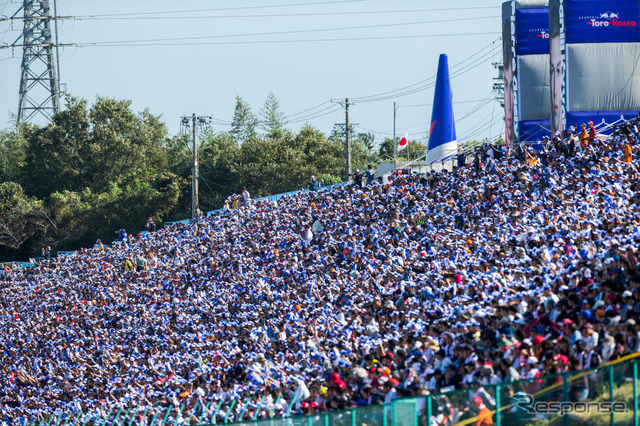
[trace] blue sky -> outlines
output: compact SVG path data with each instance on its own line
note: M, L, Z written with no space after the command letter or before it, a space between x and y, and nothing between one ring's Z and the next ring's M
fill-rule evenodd
M493 79L498 74L491 62L500 62L500 0L397 0L393 1L371 0L185 0L181 1L155 0L124 1L58 0L58 15L76 17L59 22L59 42L78 44L60 49L60 73L69 93L93 101L97 95L131 100L136 112L148 107L153 114L161 114L171 133L179 132L180 116L193 113L215 116L214 130L225 131L232 117L236 95L240 95L258 114L270 90L276 94L282 110L292 122L287 127L297 130L307 122L328 135L335 123L344 122L344 111L330 99L352 98L351 121L359 124L357 131L374 131L378 141L391 136L393 129L393 102L397 101L397 135L402 136L407 130L413 139L425 139L433 100L433 82L440 53L448 53L454 94L454 109L459 140L500 136L503 131L503 113L492 92ZM21 50L0 49L0 128L10 124L9 113L17 113ZM19 20L12 30L8 22L0 22L0 43L12 43L21 34ZM0 15L12 15L20 5L0 0Z

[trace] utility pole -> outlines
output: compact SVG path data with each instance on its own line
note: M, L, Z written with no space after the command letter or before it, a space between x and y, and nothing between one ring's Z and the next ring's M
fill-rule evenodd
M504 67L502 63L497 62L492 64L497 71L498 69L498 77L493 78L494 82L493 85L493 89L496 95L496 99L499 103L504 113L504 121L506 124L506 111L504 110L505 104L505 95L504 72ZM508 151L507 156L509 156L509 153L512 148L511 146L507 146ZM507 129L505 127L505 139Z
M493 90L495 91L496 95L496 99L500 104L503 109L504 107L504 72L503 74L504 66L500 63L493 63L494 68L498 70L498 77L494 78Z
M393 123L393 134L394 154L394 171L397 170L397 153L396 132L396 114L397 110L396 103L394 100Z
M348 182L351 175L351 131L350 127L349 106L349 100L347 97L345 100L345 113L346 135L346 181Z
M208 126L211 122L213 116L197 116L194 112L191 117L183 116L181 120L181 132L184 133L191 129L192 145L192 219L196 219L198 215L199 205L199 188L198 184L199 176L199 163L197 137L198 130Z
M331 100L331 102L338 103L345 108L345 123L335 123L336 126L341 127L345 135L346 143L346 164L345 171L346 177L345 181L348 183L351 175L351 126L360 124L358 123L350 123L349 106L355 104L349 101L349 98L345 98L344 102L336 100Z
M199 207L198 178L199 174L198 155L198 151L196 141L196 123L197 117L195 113L193 113L192 118L192 152L193 156L192 175L192 218L196 220Z

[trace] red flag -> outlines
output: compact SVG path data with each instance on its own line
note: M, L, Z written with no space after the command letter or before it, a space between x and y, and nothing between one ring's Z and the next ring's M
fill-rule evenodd
M408 142L408 132L405 132L405 136L401 139L399 143L398 150L399 151L403 149L407 146Z

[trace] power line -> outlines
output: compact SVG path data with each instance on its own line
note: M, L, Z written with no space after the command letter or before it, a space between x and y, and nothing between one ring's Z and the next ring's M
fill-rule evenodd
M99 45L91 43L82 43L68 44L69 46L74 45L81 47L145 47L156 46L160 47L173 46L192 46L215 45L234 45L257 44L299 43L314 42L332 42L355 41L365 41L391 39L431 38L444 37L470 36L479 35L492 35L499 34L499 31L492 31L488 32L466 33L436 34L425 34L417 35L395 36L361 37L332 38L330 39L304 39L282 40L266 40L244 41L212 42L208 42L162 43L152 43L131 44L125 43L121 44ZM1 49L7 46L0 46Z
M393 134L394 133L383 132L370 129L360 126L355 126L358 128L366 131L372 133L384 136L392 136ZM408 133L409 136L421 135L425 135L425 131L420 132ZM426 122L422 124L424 125L428 124ZM411 127L406 127L409 128Z
M326 115L332 114L342 108L336 105L332 105L334 108L323 114L317 114L299 118L295 120L287 121L287 124L291 124L300 123L304 121L314 120L317 118L323 117Z
M223 38L263 36L268 35L299 34L304 33L356 30L359 29L380 28L430 24L434 23L486 19L494 19L500 16L485 16L483 17L457 18L444 20L407 22L371 25L367 25L313 29L292 30L241 34L228 34L201 36L181 37L158 38L152 39L124 40L113 41L93 42L90 44L94 45L129 44L150 43L174 41L201 40Z
M292 114L285 116L285 119L289 118L311 111L327 104L328 103L330 103L330 101L326 101L322 103L310 108L304 110L297 113Z
M435 75L428 78L404 87L390 91L384 92L378 94L358 97L353 99L357 99L361 101L370 98L378 97L390 94L411 88L429 81L435 80ZM464 60L452 66L452 69L456 67L490 47L495 41L480 49L480 50Z
M195 43L157 43L165 41L196 40L214 38L239 37L330 31L348 30L425 24L443 22L496 18L498 16L488 16L484 17L462 18L447 20L440 20L385 24L366 26L341 27L318 29L312 29L246 34L167 38L146 40L112 41L90 43L64 44L69 46L82 47L119 47L152 46L224 44L263 44L309 42L353 41L364 40L398 39L479 35L490 34L497 34L498 32L463 33L455 34L433 34L390 36L356 37L321 39L238 41ZM328 107L315 111L324 106L328 101L286 117L287 118L296 118L286 123L295 123L310 120L336 112L338 108ZM301 6L342 3L350 3L364 0L336 1L286 4L262 6L210 9L204 9L209 11L236 10ZM106 18L110 17L114 18L120 16L128 18L135 16L146 16L170 13L183 13L194 12L203 10L186 10L185 11L147 12L95 15L83 15L78 18L101 17ZM430 84L423 87L414 87L435 77L430 78L403 88L383 93L390 96L404 96L421 91L434 86ZM483 59L483 55L474 61L470 61L496 41L467 58L455 66L461 66L466 63L461 70L460 75L474 68L474 63ZM492 7L415 9L410 12L423 11L469 10L488 9ZM411 11L364 11L365 14L385 13L389 12L406 13ZM364 101L377 101L387 99L368 99L375 95L371 95ZM223 120L217 120L222 124L227 125L232 124ZM404 93L395 93L403 89L412 89ZM323 12L327 14L338 14L342 12ZM355 14L359 12L343 12L346 14ZM22 47L20 44L12 47ZM291 15L302 15L292 13Z
M480 65L487 63L487 60L491 60L491 52L490 52L478 58L472 62L466 65L462 68L457 70L452 73L452 78L455 78L459 76L464 74Z
M463 116L457 120L459 122L464 120L479 110L482 109L486 103L494 98L492 98L493 94L493 90L492 90L481 100L479 104L473 107L467 111L463 112Z
M475 139L481 134L487 130L492 126L498 122L499 122L500 118L496 117L493 121L489 122L482 127L478 129L477 129L472 133L468 134L461 138L460 139L461 143L467 142L471 140Z
M292 120L289 119L317 109L326 105L329 101L324 102L296 113L288 115L285 118L286 124L293 124L311 120L328 115L341 109L335 105L332 105L311 113L305 115ZM452 66L452 70L463 65L463 64L492 46L495 41L485 46L459 63ZM454 104L460 104L486 101L487 97L477 100L467 100L454 102ZM435 76L428 79L404 87L407 88L412 87L424 82L435 79ZM432 106L432 104L417 104L415 105L404 105L407 106ZM462 68L465 70L459 75L471 69ZM380 134L386 134L383 132L374 132ZM224 124L230 124L228 121ZM485 54L480 57L483 58Z
M200 174L199 178L205 181L215 186L216 186L234 191L240 191L241 189L242 188L231 187L221 184L214 182L206 178Z
M428 78L401 88L386 92L381 93L374 95L364 96L356 99L367 102L369 98L379 97L382 95L388 95L406 89L411 88L426 82L429 81L435 80L435 75ZM450 69L454 70L493 46L495 42L500 39L498 38L463 60L458 63L453 65ZM297 113L290 115L286 117L293 117L321 107L328 103L330 101L326 101L322 103ZM292 120L287 123L292 123L313 119L319 117L312 114L299 120ZM433 86L433 84L430 84L419 90L420 91ZM453 103L469 103L475 101L459 101ZM425 104L419 105L419 104L415 106L432 106L432 104ZM485 96L482 100L486 100ZM320 111L327 110L324 109ZM327 114L322 114L322 116Z
M433 106L433 104L413 104L409 105L398 105L398 107L406 108L409 107L426 107ZM479 99L462 101L454 101L453 104L459 104L472 103L479 102L485 100L484 97L483 99Z
M243 19L250 18L271 18L290 17L319 16L337 16L360 15L392 14L413 13L451 11L459 11L489 9L495 10L495 6L482 6L478 7L446 8L416 9L376 11L352 11L330 12L289 13L271 14L256 14L234 15L205 15L183 16L116 16L90 15L78 16L77 20L164 20L187 19L228 19L239 18ZM161 13L165 14L171 12L149 12L152 13ZM212 10L206 9L199 12Z
M354 98L360 102L375 102L384 100L388 100L417 93L431 88L435 86L435 75L421 81L399 89L381 93L376 95L372 95L356 98ZM496 41L494 41L477 52L451 67L451 79L455 78L471 70L479 63L484 61L487 55L486 53L475 59L468 64L465 63L491 46ZM430 82L422 86L418 85L428 82ZM402 92L402 90L411 88L410 89ZM469 68L468 65L475 65ZM462 67L461 70L457 68Z
M472 100L454 101L453 104L464 104L482 102L486 101L486 96L485 98ZM417 127L426 126L431 123L429 121L419 123L407 126L402 126L403 129L411 129ZM378 134L383 135L394 135L390 132L379 131L373 130L358 126L360 128L367 131ZM433 104L418 104L414 105L399 105L399 107L422 107L433 106ZM419 132L409 133L410 136L414 135L423 134L425 133L425 131ZM461 122L463 120L457 120L457 122Z
M417 87L411 90L381 97L369 99L364 100L359 102L378 102L387 100L398 99L396 98L407 96L421 92L435 87L435 80L434 82L427 84L423 86ZM480 65L485 62L476 62L473 66L467 67L465 66L464 70L458 73L454 72L451 75L451 79L454 79L474 69ZM431 77L434 79L436 77Z
M129 16L138 16L158 14L177 13L213 12L216 11L242 10L259 9L278 8L300 6L320 5L353 3L367 1L365 0L336 0L334 1L299 3L294 3L274 5L247 6L239 7L234 7L202 9L178 10L171 11L139 12L118 13L110 14L80 15L77 18L96 17L106 17Z
M473 129L466 133L468 133L472 132L476 130L481 126L485 125L490 118L491 114L489 113L484 115L481 119L477 121L470 126L468 128ZM476 113L481 111L484 107L489 105L489 103L485 103L487 104L483 104L482 108L478 109ZM491 100L494 101L495 99Z
M473 129L458 140L462 141L460 142L465 142L475 138L480 134L490 128L502 119L499 116L492 119L486 122L483 126ZM490 118L487 115L486 118Z
M286 121L286 124L292 124L307 121L328 115L341 109L340 106L334 104L315 113L292 120Z

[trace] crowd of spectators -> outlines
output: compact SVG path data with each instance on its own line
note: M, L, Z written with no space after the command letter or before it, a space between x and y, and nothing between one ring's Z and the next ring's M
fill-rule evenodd
M395 177L388 184L369 178L362 183L301 192L274 202L252 200L246 191L219 214L192 223L172 225L136 238L125 235L111 246L80 250L76 255L43 261L34 268L8 270L0 282L0 377L0 417L10 423L81 411L82 422L134 407L148 419L171 408L168 419L178 424L211 419L232 421L341 410L349 407L388 403L398 398L467 388L471 417L489 405L481 386L594 367L640 350L638 248L640 237L640 184L635 139L627 135L575 145L572 140L560 140L542 153L525 151L526 157L487 158L447 171ZM588 381L571 388L572 400L584 400L593 392ZM139 413L134 422L146 421Z

